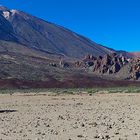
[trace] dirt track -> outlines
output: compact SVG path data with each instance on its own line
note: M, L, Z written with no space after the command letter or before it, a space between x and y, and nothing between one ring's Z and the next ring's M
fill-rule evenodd
M0 139L3 140L94 140L98 139L123 140L140 140L140 94L124 94L96 94L92 96L86 95L62 95L56 96L45 94L47 95L26 95L22 94L6 95L0 95Z

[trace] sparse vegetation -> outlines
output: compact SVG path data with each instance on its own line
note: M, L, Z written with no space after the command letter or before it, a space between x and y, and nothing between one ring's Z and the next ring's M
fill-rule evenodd
M6 94L21 93L34 93L39 94L37 93L45 92L60 94L88 94L103 93L109 93L107 94L116 93L140 93L140 87L118 87L114 88L67 88L69 89L61 88L49 88L47 89L43 88L45 89L41 88L27 89L0 89L0 94Z

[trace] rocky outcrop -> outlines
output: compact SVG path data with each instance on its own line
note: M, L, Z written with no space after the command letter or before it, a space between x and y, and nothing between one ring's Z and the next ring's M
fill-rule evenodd
M60 59L59 66L62 68L68 68L70 66L68 62L67 62L62 59Z
M136 80L140 80L140 58L128 58L122 55L119 55L115 53L111 53L113 54L106 55L102 57L102 56L97 57L97 58L90 55L85 56L85 57L80 63L79 60L76 64L78 68L78 66L81 67L83 66L87 69L85 70L90 69L91 72L91 69L93 73L105 75L104 74L108 75L115 74L114 76L117 75L117 77L125 77L124 79ZM124 75L122 75L122 70L123 72ZM128 67L128 69L125 68Z
M130 77L130 79L137 80L139 80L140 78L140 58L134 58L136 59L132 59L130 63L131 63Z
M86 69L87 67L91 67L92 65L93 69L93 72L104 74L111 74L119 72L119 71L122 67L128 63L127 57L126 59L124 56L118 55L115 53L109 55L108 54L102 57L102 56L97 57L97 58L90 55L86 56L84 60L83 61L85 65Z

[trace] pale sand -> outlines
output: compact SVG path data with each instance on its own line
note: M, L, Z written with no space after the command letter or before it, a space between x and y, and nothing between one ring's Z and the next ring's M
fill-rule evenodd
M94 140L98 139L122 140L140 140L140 94L118 94L96 94L91 96L87 95L65 95L51 96L47 95L27 96L22 94L6 95L0 95L0 140ZM14 110L17 112L2 113L3 110Z

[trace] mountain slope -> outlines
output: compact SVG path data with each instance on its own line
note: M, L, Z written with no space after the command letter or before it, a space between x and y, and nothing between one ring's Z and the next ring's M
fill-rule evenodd
M140 57L140 52L130 52L129 55L134 58L136 57Z
M1 23L0 32L0 39L15 42L17 42L23 45L31 48L35 48L42 51L51 53L56 54L60 54L64 56L75 58L80 58L87 54L92 54L96 56L107 54L112 52L114 51L110 49L96 43L86 38L71 31L67 29L52 23L47 22L43 20L30 15L20 11L14 10L10 10L7 8L1 6L0 9L0 25Z

